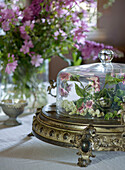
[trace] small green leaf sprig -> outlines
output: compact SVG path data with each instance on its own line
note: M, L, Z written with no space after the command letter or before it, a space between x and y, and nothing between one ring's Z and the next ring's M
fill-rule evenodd
M125 91L120 88L120 84L123 84L125 79L124 77L124 73L121 77L120 74L116 74L112 75L112 73L107 73L105 79L105 83L102 89L98 92L94 94L95 102L95 108L97 108L101 110L101 111L105 113L104 119L105 118L107 120L115 118L118 118L122 116L119 113L118 115L118 111L122 109L121 103L123 102L123 99L125 95ZM99 100L103 102L103 106ZM114 89L113 87L114 85ZM105 107L104 105L105 103Z

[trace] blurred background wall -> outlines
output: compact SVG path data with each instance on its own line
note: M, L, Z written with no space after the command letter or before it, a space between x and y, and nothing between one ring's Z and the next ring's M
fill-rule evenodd
M103 16L97 20L97 27L99 30L103 30L104 35L105 33L105 37L102 41L107 44L112 45L125 53L125 0L115 0L115 4L114 2L113 5L107 9L103 9L103 6L106 1L107 0L98 0L98 11L103 13ZM120 58L122 59L116 59L117 62L121 62L125 63L125 58Z

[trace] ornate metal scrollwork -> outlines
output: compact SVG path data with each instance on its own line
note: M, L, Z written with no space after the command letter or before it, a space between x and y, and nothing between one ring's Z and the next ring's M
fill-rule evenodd
M75 136L74 141L71 141L76 147L77 148L79 149L79 153L78 151L77 154L78 155L82 157L78 158L78 162L77 165L81 167L85 167L89 165L91 162L90 157L94 157L96 156L92 154L92 150L93 138L95 137L96 131L94 127L90 125L84 129L82 133L83 134L78 135L78 134Z
M81 167L85 167L89 165L91 161L90 159L91 157L95 157L92 152L93 150L96 151L125 151L125 103L121 103L123 104L123 106L121 110L122 116L121 121L115 122L118 124L101 124L101 120L99 124L93 124L93 123L89 125L84 123L78 122L79 120L78 118L75 123L74 122L74 118L72 121L68 121L67 117L61 115L57 115L55 107L57 107L54 105L49 105L44 107L44 109L39 108L33 118L32 133L28 135L32 137L32 134L41 140L56 145L65 147L74 148L78 149L77 155L79 155L78 161L77 165ZM123 122L122 121L123 118Z
M54 97L55 97L57 96L52 94L52 89L55 89L57 87L57 83L53 80L51 80L49 81L50 85L50 87L49 85L47 91L49 92L47 93Z
M113 135L105 135L107 136L103 135L99 135L94 138L93 143L94 150L100 151L99 150L115 151L125 151L125 139L124 135L125 135L124 133L119 136Z
M121 114L121 124L124 125L125 123L125 102L121 104L123 108L123 110Z

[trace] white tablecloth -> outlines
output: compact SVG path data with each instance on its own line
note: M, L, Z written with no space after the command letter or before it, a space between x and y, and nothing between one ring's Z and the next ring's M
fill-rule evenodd
M33 115L29 114L29 115L22 114L19 118L22 122L22 125L13 127L8 127L3 125L3 122L7 117L4 116L0 117L0 170L78 170L76 169L80 170L83 169L79 167L75 164L77 164L78 157L76 154L77 150L73 149L65 148L48 144L40 140L35 137L27 137L27 133L28 135L32 130L32 119ZM125 153L123 152L95 152L96 156L96 158L92 158L92 163L86 168L82 168L84 169L89 170L125 170Z

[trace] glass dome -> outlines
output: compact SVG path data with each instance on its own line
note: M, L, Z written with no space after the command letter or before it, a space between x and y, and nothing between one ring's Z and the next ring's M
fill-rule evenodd
M57 96L56 101L57 113L60 114L71 115L78 118L101 119L105 120L114 119L118 119L121 117L122 107L122 103L125 102L125 64L111 63L114 54L113 51L104 49L99 53L99 57L102 63L86 64L87 65L74 66L66 68L59 72L58 76L57 77Z

